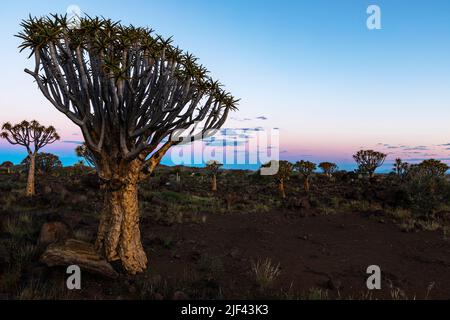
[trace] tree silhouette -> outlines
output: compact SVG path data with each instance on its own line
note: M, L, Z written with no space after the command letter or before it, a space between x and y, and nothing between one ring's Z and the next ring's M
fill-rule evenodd
M427 159L418 164L418 167L420 171L424 176L431 177L443 177L449 168L449 166L448 165L439 160L433 159Z
M127 273L133 274L144 271L148 262L140 238L137 182L149 176L172 145L189 142L213 135L224 123L230 111L236 109L237 101L231 94L223 90L220 84L209 77L207 71L192 54L186 53L171 44L171 39L164 39L149 29L122 25L109 19L81 17L78 26L71 26L65 16L52 15L41 18L30 17L21 24L23 31L16 35L22 39L21 50L30 49L35 59L35 69L25 71L33 77L44 96L61 112L80 127L87 147L95 161L97 171L105 186L105 201L95 247L110 261L120 260Z
M321 162L318 167L322 169L323 172L328 178L332 178L332 175L337 171L338 167L335 163L327 162Z
M409 163L405 162L403 162L400 158L396 158L393 166L393 170L396 175L401 179L404 179L408 173L410 168L410 167Z
M30 163L28 173L28 178L27 182L26 195L30 197L35 195L35 162L38 151L47 145L59 140L59 136L53 126L46 127L41 125L36 120L30 121L32 122L24 121L13 126L8 122L2 125L1 137L7 140L10 144L24 146L27 150L28 156L30 159Z
M7 173L10 174L11 172L11 168L15 165L10 161L6 161L1 164L0 165L0 169L6 169Z
M286 198L285 187L285 183L290 177L292 173L293 166L290 162L283 160L273 160L265 164L261 167L267 167L269 168L278 166L278 170L274 177L278 184L278 187L280 195L283 199ZM279 162L276 164L272 163L274 162Z
M359 150L353 157L356 162L357 162L359 171L363 173L367 173L371 178L374 177L375 170L383 164L386 157L386 154L372 150Z
M210 160L206 162L206 167L208 171L211 176L211 190L214 192L218 191L217 190L217 175L221 166L224 165L219 162L215 160Z
M316 164L312 163L313 162L307 161L302 160L297 162L294 165L294 169L302 175L304 179L304 190L309 193L310 187L310 182L311 176L316 169Z

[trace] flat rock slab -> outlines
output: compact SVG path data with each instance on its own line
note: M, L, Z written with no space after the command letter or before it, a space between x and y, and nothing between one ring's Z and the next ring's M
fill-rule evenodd
M57 266L62 266L77 265L83 270L90 272L99 274L111 278L117 278L118 274L106 260L97 253L93 245L86 242L73 239L69 239L65 241L66 242L50 244L39 260L50 267Z

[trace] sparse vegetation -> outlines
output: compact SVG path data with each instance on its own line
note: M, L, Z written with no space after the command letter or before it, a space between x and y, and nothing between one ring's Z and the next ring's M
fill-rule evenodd
M280 264L274 264L271 259L267 258L263 260L259 259L255 261L252 261L251 269L253 274L255 278L256 283L261 290L264 291L271 287L276 279L278 278L281 272Z
M290 223L297 223L296 214L323 216L338 221L346 216L367 217L380 227L391 222L398 226L395 232L401 235L403 231L409 235L438 234L438 240L448 242L448 183L445 176L409 175L402 182L393 175L378 175L372 184L368 184L356 178L348 178L341 172L335 174L332 180L319 175L307 198L299 185L302 181L298 175L289 176L292 182L284 186L288 199L283 201L274 195L270 179L232 170L222 170L221 185L213 197L209 196L210 180L206 178L206 169L180 167L178 171L183 177L183 190L179 189L173 168L159 167L155 176L141 183L139 191L145 249L151 251L158 263L170 267L151 271L126 282L120 280L109 283L106 290L95 294L107 298L126 293L127 297L145 299L204 298L243 297L289 299L375 299L356 292L338 292L319 282L311 289L306 289L300 280L286 287L281 279L290 278L291 266L286 266L288 271L281 273L281 268L273 256L251 262L245 259L244 248L256 241L255 248L282 244L271 244L272 239L279 234L278 224L290 239ZM80 166L76 170L72 167L59 168L56 175L45 175L40 178L37 196L26 202L18 191L26 185L26 175L0 174L0 190L7 190L0 197L1 233L5 237L0 239L0 292L11 298L38 299L44 298L67 299L77 298L77 295L42 283L50 273L56 282L63 281L60 270L42 272L38 259L44 249L37 244L40 226L54 215L73 228L73 238L90 242L94 241L98 221L97 208L101 207L100 185L90 167ZM244 233L233 227L242 236L257 229L257 240L237 242L235 248L229 250L222 246L221 231L225 223L229 223L242 216L238 226L245 222ZM171 275L173 265L187 266L182 276L168 277L157 274ZM315 234L299 235L299 240L319 244ZM383 297L399 299L400 293L395 289L384 291ZM245 271L245 280L241 279L235 284L233 278L239 268ZM214 236L203 242L201 234L211 228ZM347 221L334 227L339 233L346 229ZM429 182L433 193L420 191ZM256 229L254 221L270 218ZM320 245L319 254L326 254L327 246ZM187 228L194 230L191 234L178 234ZM306 247L297 243L293 253ZM302 259L315 259L307 254L303 253ZM299 220L299 227L307 221ZM283 219L281 225L275 219ZM192 235L199 238L192 241ZM416 295L408 291L408 296Z

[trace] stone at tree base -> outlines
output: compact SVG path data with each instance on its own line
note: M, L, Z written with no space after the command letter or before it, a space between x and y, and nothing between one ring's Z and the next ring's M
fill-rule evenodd
M65 240L70 237L71 233L68 227L64 223L58 222L48 222L44 223L41 229L38 241L39 244L47 245L56 242Z
M57 266L62 266L77 265L83 270L90 272L99 274L111 278L117 278L118 274L106 260L98 254L92 244L78 240L73 239L69 239L62 243L58 243L50 244L39 260L50 267Z

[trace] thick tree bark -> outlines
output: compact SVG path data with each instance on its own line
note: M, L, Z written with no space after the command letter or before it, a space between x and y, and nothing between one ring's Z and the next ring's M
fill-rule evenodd
M213 176L212 174L212 191L215 192L217 191L217 181L215 173Z
M31 197L35 195L35 154L29 154L30 161L29 166L28 177L27 182L26 195L29 197Z
M130 274L134 274L145 271L147 264L147 258L141 242L139 223L138 184L139 176L139 171L132 167L129 169L123 170L114 183L110 183L104 187L105 194L104 199L104 206L101 216L96 244L96 249L105 256L108 261L115 261L120 260L125 270Z

